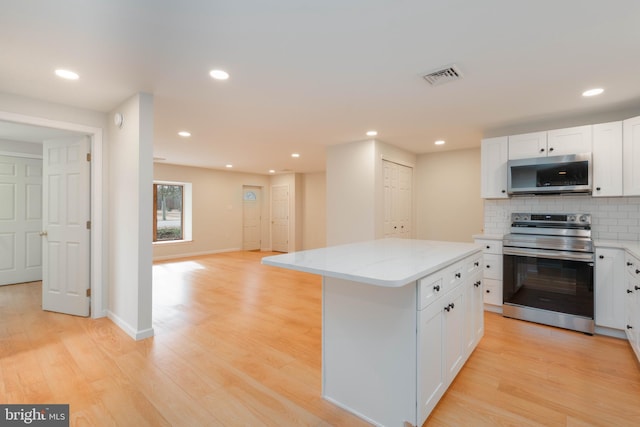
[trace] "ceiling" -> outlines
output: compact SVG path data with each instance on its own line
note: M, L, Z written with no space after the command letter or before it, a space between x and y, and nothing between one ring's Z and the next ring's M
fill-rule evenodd
M233 170L264 174L269 170L305 172L323 171L326 146L367 139L366 130L378 130L377 139L419 154L478 146L482 136L502 129L555 117L581 117L640 105L640 58L638 54L640 3L636 0L541 0L521 3L510 0L459 1L413 0L278 0L208 1L130 0L88 1L78 0L3 0L0 16L0 91L107 113L138 91L154 94L154 156L170 163L217 168L233 163ZM438 86L430 86L421 75L450 64L456 64L464 78ZM78 81L65 81L53 75L56 68L68 68L81 75ZM211 69L225 69L231 76L227 81L212 80L208 74ZM603 95L585 99L580 93L595 86L605 88ZM185 140L176 133L186 129L193 135ZM447 140L445 146L434 146L437 139Z

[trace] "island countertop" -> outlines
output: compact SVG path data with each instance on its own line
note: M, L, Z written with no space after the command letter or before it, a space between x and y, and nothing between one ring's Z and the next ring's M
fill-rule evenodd
M401 287L481 250L481 246L476 244L440 241L389 238L384 239L334 246L265 257L261 260L263 264L359 282L383 287Z

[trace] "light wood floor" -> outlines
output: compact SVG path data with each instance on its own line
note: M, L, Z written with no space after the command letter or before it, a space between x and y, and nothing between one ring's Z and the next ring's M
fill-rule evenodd
M107 319L86 319L40 311L40 283L0 287L0 403L71 403L72 425L169 426L363 426L368 424L320 398L321 280L316 276L259 265L259 260L266 253L240 252L158 263L154 267L154 337L136 343ZM640 368L628 344L624 340L582 334L518 321L487 313L485 337L424 426L640 426Z

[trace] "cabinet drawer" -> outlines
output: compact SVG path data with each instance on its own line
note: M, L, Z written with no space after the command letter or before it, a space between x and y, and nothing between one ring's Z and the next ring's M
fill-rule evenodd
M441 296L444 295L445 289L444 276L442 271L418 280L418 310L422 310L425 308Z
M502 274L503 260L502 255L486 254L488 255L484 255L483 260L484 277L489 279L502 280Z
M502 281L498 280L490 279L484 279L483 283L484 287L484 296L483 300L485 304L489 304L499 306L501 306L503 302L502 299Z
M481 253L480 255L473 257L467 264L466 273L466 277L470 277L472 275L482 271L483 267L483 257Z
M483 247L483 254L502 254L502 241L500 240L478 239L476 239L475 242Z

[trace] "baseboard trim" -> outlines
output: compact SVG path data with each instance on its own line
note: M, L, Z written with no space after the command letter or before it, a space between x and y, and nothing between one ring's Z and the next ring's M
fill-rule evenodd
M194 252L174 254L170 255L156 256L153 257L153 261L159 261L175 259L193 257L222 253L230 252L234 252L241 251L241 248L228 248L224 249L208 251Z
M107 311L107 317L115 324L136 341L148 338L153 336L154 332L153 328L149 328L141 330L138 330L130 325L130 324L114 313L110 311Z

